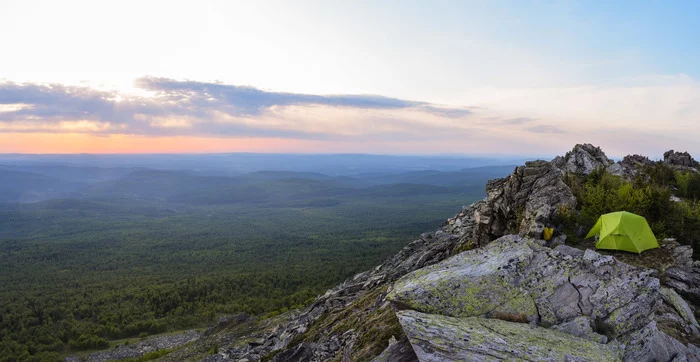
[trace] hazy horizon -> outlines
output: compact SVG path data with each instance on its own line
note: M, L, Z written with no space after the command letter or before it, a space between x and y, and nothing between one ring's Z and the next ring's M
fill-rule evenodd
M249 151L227 152L165 152L135 153L123 152L125 153L91 153L87 152L73 153L22 153L0 152L0 163L3 157L12 156L26 156L31 157L54 156L58 157L85 156L181 156L249 155L314 156L373 156L427 158L468 159L511 160L530 160L539 159L550 160L558 156L562 156L571 149L558 154L520 154L514 153L510 154L488 153L390 153L335 152L259 152ZM672 149L670 148L657 154L640 154L654 160L663 160L663 153L670 150L681 152L687 152L687 150L681 149ZM625 156L634 154L635 153L621 154L610 154L606 152L606 155L613 160L620 160ZM695 156L691 151L691 156ZM602 149L604 153L607 150Z

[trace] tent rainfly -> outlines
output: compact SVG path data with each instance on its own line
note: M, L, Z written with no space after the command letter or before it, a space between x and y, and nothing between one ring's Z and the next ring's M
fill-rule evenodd
M596 244L597 249L621 250L638 253L649 249L658 248L659 244L645 218L639 215L624 211L603 214L597 221L586 237L589 238L599 234L600 236Z

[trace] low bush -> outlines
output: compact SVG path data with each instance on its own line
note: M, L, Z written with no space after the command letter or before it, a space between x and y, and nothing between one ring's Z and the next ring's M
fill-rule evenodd
M628 181L622 178L608 173L603 169L597 170L588 176L576 175L566 175L565 180L572 190L577 199L577 210L558 210L559 220L570 230L580 225L586 231L591 228L602 214L618 211L629 211L645 217L658 238L673 237L682 243L691 245L700 253L700 201L700 175L693 173L675 171L662 163L656 163L640 171L633 181ZM681 197L680 201L671 199L673 195Z

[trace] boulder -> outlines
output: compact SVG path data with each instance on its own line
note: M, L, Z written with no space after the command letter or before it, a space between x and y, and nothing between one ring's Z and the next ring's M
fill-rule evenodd
M540 238L545 226L552 218L559 208L573 209L576 204L576 200L570 188L565 184L562 174L551 163L544 161L533 161L516 168L513 174L505 178L488 181L487 188L487 197L485 201L480 203L474 208L472 233L471 238L476 241L476 245L483 245L501 236L512 233Z
M655 321L652 321L642 328L620 338L620 341L626 346L623 358L624 361L637 362L676 361L698 361L697 356L686 347L678 341L670 337L658 329Z
M515 271L520 265L529 263L532 259L533 251L521 237L511 235L502 238L500 242L491 243L484 248L462 253L436 265L418 270L402 278L396 282L392 291L387 295L387 299L402 307L414 309L428 313L440 314L463 317L484 315L500 308L499 312L504 313L510 312L519 315L521 319L537 318L537 311L533 301L528 295L521 296L521 291L518 285L521 281L520 275ZM511 268L515 272L508 272Z
M622 160L614 164L610 165L607 169L608 172L614 175L622 177L628 180L632 180L642 168L654 164L648 157L634 154L636 155L629 155L625 156Z
M681 297L672 289L662 287L660 291L662 297L665 302L673 307L677 313L690 327L694 329L695 333L698 333L698 329L700 326L697 321L694 315L693 311L685 300Z
M398 309L411 309L426 313L458 317L483 317L530 323L547 327L568 322L578 317L587 316L594 322L595 332L612 339L644 327L652 320L656 303L660 301L659 280L652 276L653 271L620 263L610 256L603 256L591 250L581 254L572 253L569 247L565 246L549 249L532 240L515 235L507 235L482 248L462 253L435 265L418 270L399 279L387 297Z
M598 343L607 343L607 337L594 332L592 327L594 322L587 316L579 316L568 322L553 326L552 329L557 330Z
M392 336L389 347L385 350L378 356L373 359L372 362L418 362L418 359L409 341L405 338L400 341L396 341Z
M453 217L448 219L443 226L443 230L448 233L455 235L461 239L464 238L471 238L473 234L476 221L474 218L476 210L480 208L487 200L482 200L463 208L458 214Z
M409 339L420 362L456 361L511 360L542 361L612 361L621 360L623 351L620 345L613 343L606 345L579 338L567 333L540 327L533 328L526 324L483 318L458 318L428 314L412 311L401 311L396 314Z
M565 156L557 156L552 161L553 166L560 170L563 173L589 174L599 168L605 169L612 165L613 163L600 148L589 144L577 144L571 151L567 152Z
M669 165L676 166L688 167L693 168L698 168L698 162L692 158L692 156L687 152L675 152L674 150L670 150L664 153L664 160L663 162Z
M697 342L700 335L699 327L694 315L693 309L673 289L662 287L660 292L662 296L663 301L656 310L655 315L655 320L658 326L658 329L663 331L672 337L680 341L690 341Z
M696 305L700 305L700 267L694 266L690 268L671 267L664 272L663 279L664 284L672 288L681 295L689 300Z
M662 280L663 284L671 288L680 295L696 305L700 305L700 261L693 261L693 249L689 246L680 244L674 241L667 243L666 247L671 249L671 253L674 264L665 270L662 276Z
M301 343L293 348L292 348L279 353L272 358L272 362L296 362L309 361L314 357L313 348L309 343Z

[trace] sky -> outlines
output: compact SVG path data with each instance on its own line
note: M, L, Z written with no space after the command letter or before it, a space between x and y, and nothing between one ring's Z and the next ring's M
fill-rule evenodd
M415 154L561 154L577 143L593 143L614 157L637 153L659 158L666 149L686 150L700 157L700 2L694 1L240 1L73 1L0 0L0 153L137 153L258 152Z

